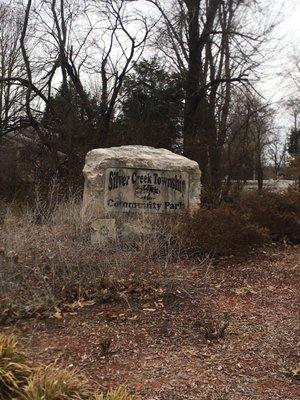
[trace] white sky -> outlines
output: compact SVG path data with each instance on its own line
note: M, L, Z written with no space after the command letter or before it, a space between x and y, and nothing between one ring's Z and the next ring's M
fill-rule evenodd
M283 71L292 66L288 57L296 51L300 53L300 0L273 0L274 8L279 10L279 17L281 21L275 30L275 34L278 45L275 52L267 63L265 70L265 77L258 86L262 95L274 105L278 111L278 117L276 123L282 130L283 134L287 133L292 123L292 119L289 115L283 104L286 99L296 94L295 87L282 76Z
M287 36L292 45L299 45L300 35L300 0L286 0L286 7L284 7L283 12L285 9L285 14L286 16L280 28ZM280 0L274 0L278 2Z

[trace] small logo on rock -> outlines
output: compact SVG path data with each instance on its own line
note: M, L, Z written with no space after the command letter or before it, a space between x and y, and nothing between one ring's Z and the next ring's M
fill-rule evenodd
M150 184L146 184L136 188L135 193L136 196L141 199L146 200L153 200L156 196L160 194L160 190L155 186Z

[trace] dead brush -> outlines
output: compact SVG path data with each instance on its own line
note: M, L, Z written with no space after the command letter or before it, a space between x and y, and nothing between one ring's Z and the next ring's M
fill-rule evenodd
M24 391L25 400L93 400L95 396L84 380L80 379L75 371L70 371L65 369L61 369L53 365L51 365L46 367L37 369L29 378Z
M149 215L145 213L135 220L134 224L135 228L135 235L129 241L129 246L139 254L142 261L149 263L157 261L162 262L166 264L184 257L184 248L182 245L182 241L178 234L180 223L181 225L181 217L174 215L163 216Z
M21 394L23 387L26 383L29 376L31 372L31 368L29 366L26 362L25 356L17 347L18 342L15 336L6 336L0 333L0 398L4 400L5 399L10 399Z
M199 329L203 332L205 339L211 341L225 338L226 329L229 327L230 317L226 312L222 318L204 317L202 315L198 315L192 325L193 328Z
M42 312L46 312L63 303L72 303L87 293L97 293L102 281L108 270L112 270L113 260L107 260L100 251L89 243L87 226L80 219L80 208L75 199L71 199L67 202L58 204L50 216L41 220L48 222L43 224L35 222L38 211L29 209L20 216L15 216L8 210L5 224L0 227L0 321L9 321L29 315Z

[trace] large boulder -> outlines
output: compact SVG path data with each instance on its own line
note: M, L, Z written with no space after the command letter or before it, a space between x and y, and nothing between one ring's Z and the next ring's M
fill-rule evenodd
M174 153L168 150L136 145L137 146L125 146L102 149L94 149L87 154L83 172L85 181L82 213L83 217L92 221L92 226L97 226L97 231L101 230L99 226L105 224L105 232L112 232L116 222L126 216L127 222L143 214L156 215L171 213L180 213L184 211L194 212L200 207L200 193L201 187L200 180L201 174L197 163L183 156Z

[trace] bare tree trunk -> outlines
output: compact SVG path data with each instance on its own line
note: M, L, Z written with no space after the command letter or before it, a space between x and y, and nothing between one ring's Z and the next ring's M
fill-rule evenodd
M213 88L210 95L211 99L208 98L208 90L210 86L206 84L208 63L212 63L212 55L209 43L208 46L206 64L203 68L202 52L204 48L210 40L210 36L213 25L217 15L218 8L221 3L219 0L212 0L207 3L206 14L206 21L200 33L200 0L185 0L188 11L188 45L189 51L187 80L186 85L186 97L184 117L184 153L189 157L198 162L202 172L203 185L209 185L209 192L214 192L219 193L221 188L221 177L220 170L222 153L221 148L218 144L218 138L215 114L215 98L216 88ZM216 77L212 69L210 77L214 80Z
M222 155L222 151L221 147L216 144L212 144L209 148L210 164L210 186L213 197L212 200L215 204L215 202L219 202L221 199L221 192L222 182L221 169L222 161L221 159Z
M199 44L199 14L200 0L195 0L191 1L185 1L188 9L188 45L189 51L187 80L186 85L186 97L184 115L184 125L183 129L184 135L184 153L189 157L200 162L200 153L203 153L203 147L205 147L205 143L201 143L198 137L198 129L196 122L197 109L199 105L200 87L201 63L201 54Z
M258 189L258 193L261 194L263 189L263 166L261 161L261 157L258 157L257 168L257 177Z

